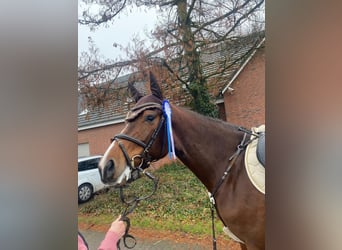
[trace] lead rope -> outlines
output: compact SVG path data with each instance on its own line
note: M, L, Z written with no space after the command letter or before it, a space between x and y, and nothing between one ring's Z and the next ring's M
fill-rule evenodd
M123 187L120 187L120 201L126 205L126 207L124 210L121 215L121 220L127 223L125 233L122 238L123 239L123 243L126 248L130 249L134 248L136 244L136 240L135 237L128 233L130 228L130 220L127 216L136 208L138 204L141 200L145 200L149 198L156 192L158 185L158 183L159 179L155 177L150 173L140 168L136 168L141 172L151 180L152 180L154 185L151 193L145 196L138 197L134 197L134 198L128 201L126 200L124 195L123 192ZM120 250L120 243L121 239L119 239L117 243L117 249ZM130 242L126 240L130 239Z
M245 148L250 142L245 143L247 133L244 133L244 136L241 142L237 147L237 149L235 153L229 158L230 164L229 164L220 180L216 185L214 189L213 193L208 192L210 203L212 221L212 225L213 245L213 249L216 250L217 248L216 242L215 227L214 215L215 205L215 199L214 197L217 192L219 188L222 184L236 160L239 155Z

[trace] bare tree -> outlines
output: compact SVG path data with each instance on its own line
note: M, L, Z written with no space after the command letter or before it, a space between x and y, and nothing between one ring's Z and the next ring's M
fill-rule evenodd
M206 60L214 50L229 50L232 41L238 37L244 36L264 29L264 0L163 0L135 0L115 1L97 0L93 1L83 0L87 4L96 4L100 10L95 14L85 10L79 22L94 29L100 25L109 25L115 21L115 17L124 11L128 11L133 6L159 7L162 20L149 37L153 42L151 48L146 48L143 43L136 40L126 48L128 59L124 61L100 62L96 55L96 49L93 48L91 55L84 55L84 62L79 68L79 82L98 82L102 78L109 82L109 77L114 80L120 71L126 68L135 68L141 72L151 67L168 70L168 75L163 76L165 82L175 81L192 96L189 103L198 112L211 116L217 116L216 106L212 102L213 98L208 90L208 81L218 81L227 72L234 62L231 57L231 53L221 53L220 57L213 58ZM236 61L249 54L249 50L246 50ZM212 67L215 63L215 70L205 70L209 67ZM241 47L245 41L251 42L246 40L240 40Z

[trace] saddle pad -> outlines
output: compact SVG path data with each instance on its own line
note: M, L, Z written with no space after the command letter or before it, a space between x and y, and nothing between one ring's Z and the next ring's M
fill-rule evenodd
M256 188L258 190L262 193L265 194L265 168L262 166L257 157L257 149L258 139L255 139L247 146L245 156L245 165L248 176L252 183ZM253 126L252 131L256 133L259 132L265 132L265 125L261 125L261 126L256 128L254 127ZM251 139L255 138L252 134Z
M223 227L223 232L227 235L233 240L240 243L245 244L242 240L241 240L235 235L231 232L227 226Z

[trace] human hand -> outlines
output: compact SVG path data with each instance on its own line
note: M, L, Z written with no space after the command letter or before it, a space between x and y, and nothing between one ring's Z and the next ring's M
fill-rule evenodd
M114 221L113 221L109 230L110 231L114 232L114 233L118 234L119 238L121 238L124 234L126 229L126 225L124 221L120 220L121 218L121 216L120 216Z

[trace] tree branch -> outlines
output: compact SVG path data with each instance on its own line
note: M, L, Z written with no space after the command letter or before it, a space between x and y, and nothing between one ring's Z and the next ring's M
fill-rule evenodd
M87 16L86 17L90 18L87 20L83 19L79 19L78 22L83 25L88 25L92 24L93 25L98 26L103 23L105 23L111 20L121 12L126 6L126 4L127 0L124 0L124 1L120 7L114 13L110 14L113 10L112 10L115 5L117 5L118 2L120 3L122 1L117 1L112 3L104 12L104 13L101 18L97 20L94 18ZM85 14L84 15L85 17Z
M138 59L131 59L133 60L129 60L118 62L111 64L105 65L102 67L94 69L89 71L85 70L78 70L79 74L83 75L79 77L78 76L78 80L82 80L86 78L95 73L97 73L103 71L110 70L114 68L120 68L131 65L138 62L140 60ZM172 43L174 44L169 44L165 46L151 52L146 55L147 58L151 57L159 53L167 48L171 47L176 46L179 44L177 43Z

